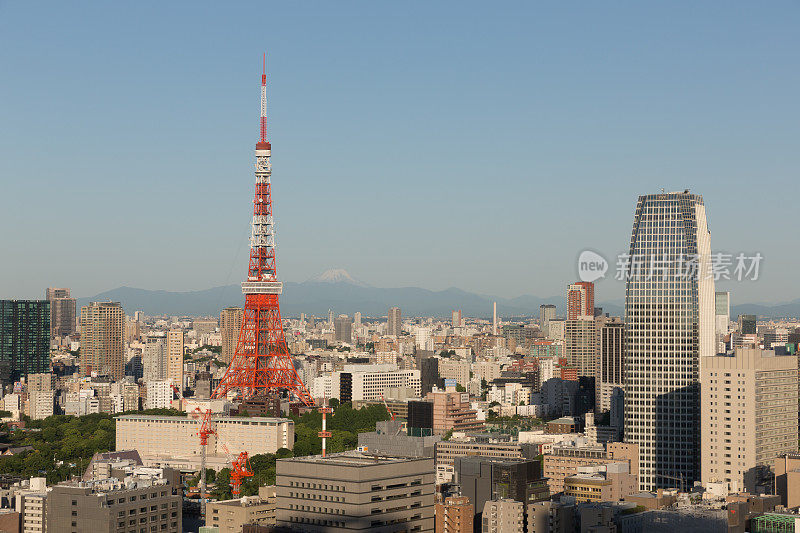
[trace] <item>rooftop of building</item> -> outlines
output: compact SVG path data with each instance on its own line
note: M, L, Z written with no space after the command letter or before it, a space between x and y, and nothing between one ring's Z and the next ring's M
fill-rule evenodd
M244 425L254 422L282 423L286 422L293 423L290 419L285 418L267 417L254 416L252 417L233 417L222 415L212 415L211 419L215 422L233 422ZM117 420L139 420L164 421L185 420L188 418L195 420L199 423L201 422L200 418L195 418L188 414L184 416L150 415L141 415L132 414L116 416Z
M418 461L430 461L430 458L407 457L400 457L386 456L351 450L351 451L329 454L324 457L319 455L279 459L279 461L286 462L307 463L336 466L361 467L366 467L378 465L385 465L406 463Z

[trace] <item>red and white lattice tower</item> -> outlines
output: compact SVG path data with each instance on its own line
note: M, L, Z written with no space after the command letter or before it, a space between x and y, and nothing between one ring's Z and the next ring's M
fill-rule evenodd
M244 315L234 356L223 377L213 394L214 398L224 397L231 389L238 389L242 398L263 397L282 390L287 391L308 406L313 406L314 402L295 369L285 340L279 305L279 296L282 291L282 283L277 280L272 198L271 193L271 146L267 139L267 119L266 74L264 69L261 87L261 107L260 140L256 146L255 174L256 178L249 265L247 279L242 285L245 302Z

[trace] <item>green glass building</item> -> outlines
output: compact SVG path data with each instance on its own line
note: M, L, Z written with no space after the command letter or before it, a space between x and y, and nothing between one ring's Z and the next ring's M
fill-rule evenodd
M0 300L0 381L5 384L15 381L29 374L50 372L50 302L46 300Z

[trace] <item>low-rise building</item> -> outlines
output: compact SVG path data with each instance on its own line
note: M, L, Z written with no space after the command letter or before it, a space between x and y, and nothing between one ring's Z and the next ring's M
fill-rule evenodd
M629 473L633 475L638 479L639 469L639 458L638 445L631 443L609 443L605 446L597 445L587 446L553 445L551 453L545 454L543 459L544 475L548 480L550 492L556 494L564 491L564 479L578 473L578 467L600 465L615 462L627 462L629 469Z
M435 533L472 533L473 529L474 508L469 498L462 496L454 496L446 498L442 501L437 501L435 505Z
M500 499L498 500L490 500L485 503L482 515L482 533L524 533L524 503L509 499Z
M256 524L266 526L274 526L276 522L276 491L275 486L259 487L259 496L245 497L225 501L207 502L206 507L206 522L208 527L218 527L218 533L240 533L245 524Z
M578 503L591 502L616 502L638 491L638 476L632 475L629 471L629 466L627 462L619 462L596 466L580 467L578 473L564 479L564 496L575 498Z
M180 533L182 529L182 492L176 483L177 475L169 470L151 469L137 467L128 471L125 476L90 481L66 482L53 486L47 498L47 531L68 531L83 533L149 531Z

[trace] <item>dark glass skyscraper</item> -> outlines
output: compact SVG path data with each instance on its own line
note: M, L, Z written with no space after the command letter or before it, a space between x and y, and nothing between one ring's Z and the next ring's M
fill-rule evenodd
M46 300L0 300L0 382L9 383L29 374L50 372L50 303Z
M625 335L625 373L624 426L625 440L640 445L640 484L643 491L662 487L689 487L700 477L700 403L699 372L703 357L715 355L714 282L710 269L710 240L703 198L688 191L640 196L636 208L626 274Z

